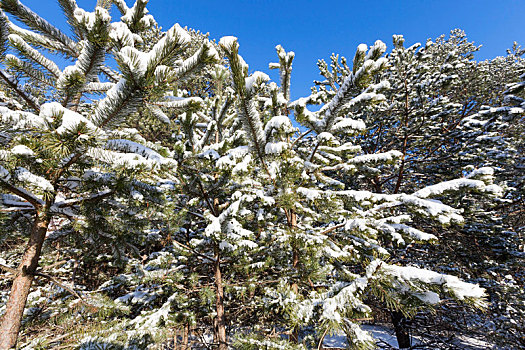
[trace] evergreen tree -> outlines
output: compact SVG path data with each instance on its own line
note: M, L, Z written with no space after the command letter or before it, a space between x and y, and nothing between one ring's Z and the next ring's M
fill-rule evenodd
M405 49L403 36L394 36L394 49L386 56L386 44L359 45L351 63L337 55L317 63L324 80L318 81L309 96L291 101L290 86L294 54L277 45L278 61L268 66L279 71L279 85L264 73L251 71L240 54L237 37L224 37L215 45L205 35L176 25L164 33L146 9L147 0L137 0L131 9L123 0L99 1L93 13L78 8L74 0L58 0L73 32L71 38L15 0L0 0L0 7L25 25L21 29L0 12L0 35L4 69L0 71L0 224L7 234L0 236L0 245L18 247L2 253L0 266L13 283L1 282L2 288L11 287L11 293L0 293L0 301L6 301L0 326L0 349L15 346L22 321L79 323L63 332L70 340L47 341L43 335L28 341L28 347L50 347L60 342L83 349L107 348L132 349L195 343L223 349L292 349L321 348L326 335L339 331L346 333L348 349L373 349L375 339L360 327L378 302L391 313L400 347L410 347L409 331L403 321L420 311L441 309L445 297L478 309L487 306L484 288L444 273L444 249L429 246L459 231L470 234L480 231L520 233L523 225L515 212L523 201L522 83L514 83L522 63L517 45L510 56L478 63L472 59L476 48L461 31ZM502 323L517 340L520 324L512 326L522 309L501 312L506 318ZM511 239L501 249L513 256L498 268L515 267L520 255ZM37 287L30 293L34 277L45 277L61 288ZM50 57L57 53L73 60L71 65L61 70ZM121 14L120 21L112 23L108 11L112 2ZM72 281L73 286L51 275L54 271ZM513 82L504 100L502 92L506 82ZM513 291L513 306L523 298Z
M216 53L210 45L204 45L197 56L193 56L181 63L179 59L191 43L191 36L177 24L167 31L154 45L140 34L156 24L145 8L146 1L137 1L134 7L129 8L122 2L116 3L123 14L120 22L112 23L107 8L99 6L91 13L77 7L74 1L60 1L76 38L71 38L30 10L17 0L1 1L2 10L9 12L30 29L23 29L14 25L1 13L1 32L3 52L6 50L6 39L17 55L4 55L6 65L24 79L18 81L6 71L1 72L2 83L14 93L27 107L17 111L2 106L2 127L4 139L1 156L0 183L3 191L2 204L12 211L21 211L32 220L28 243L17 268L2 267L13 274L12 287L0 328L0 348L10 348L16 344L25 303L35 276L47 276L37 270L43 244L51 227L84 226L84 230L110 235L116 230L121 232L126 221L133 218L132 213L116 214L122 209L121 197L140 196L153 201L160 191L150 176L156 173L173 170L177 165L170 157L161 156L162 149L153 144L141 144L139 135L121 128L128 116L134 114L146 99L156 97L169 86L203 65L216 59ZM74 63L63 70L41 53L42 49L63 54L73 59ZM25 88L35 82L46 85L49 90L34 97ZM120 72L116 73L104 63L108 53L112 55L118 64ZM104 97L95 103L86 103L85 96L89 93L104 93ZM116 219L115 214L124 222L109 222L107 216ZM100 81L101 74L106 74L108 82Z

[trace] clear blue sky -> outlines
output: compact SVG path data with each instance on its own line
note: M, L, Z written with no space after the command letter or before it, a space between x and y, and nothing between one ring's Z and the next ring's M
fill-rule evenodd
M287 50L295 50L294 72L292 79L292 98L307 95L314 79L319 79L316 61L320 58L328 59L333 52L352 58L357 45L361 43L371 44L378 39L384 41L390 49L392 34L404 34L407 44L425 42L427 38L434 38L457 27L465 30L470 40L484 46L475 58L486 59L505 54L505 50L515 41L525 46L525 27L524 23L525 1L517 0L484 0L398 1L394 0L346 1L232 0L223 1L181 0L151 0L147 8L165 30L175 23L210 33L210 37L218 40L225 35L233 35L239 38L241 53L252 70L260 70L270 74L273 79L278 79L277 74L268 70L268 63L276 60L275 45L280 44ZM62 28L67 27L55 0L20 0L25 4L51 22ZM79 6L91 11L97 0L77 0ZM135 1L127 0L129 6ZM118 15L116 8L113 14Z

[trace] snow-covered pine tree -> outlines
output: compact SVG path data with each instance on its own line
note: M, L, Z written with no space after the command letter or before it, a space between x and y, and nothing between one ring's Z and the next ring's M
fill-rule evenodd
M344 330L350 348L371 348L374 340L359 327L360 319L372 312L366 301L372 295L384 301L388 308L410 315L419 309L439 305L440 294L481 306L483 289L454 277L411 266L399 266L392 246L437 240L429 230L431 220L444 225L462 221L461 211L445 204L453 190L473 187L482 192L495 192L499 188L490 185L491 175L475 169L468 177L442 183L427 181L381 193L368 185L381 170L400 175L403 154L394 145L369 153L360 135L372 127L360 120L363 111L383 110L390 88L384 44L378 41L373 46L359 45L350 68L345 60L332 60L331 71L323 60L318 64L326 80L306 98L290 101L290 76L294 54L277 46L279 61L269 67L280 69L280 86L271 82L263 72L252 72L239 54L236 37L224 37L219 44L230 65L229 71L219 64L210 72L211 81L201 84L210 91L184 91L189 76L218 59L213 46L204 40L201 48L178 25L161 35L141 0L130 9L123 1L114 1L122 13L121 22L111 23L103 4L92 13L77 9L73 0L60 1L76 36L73 40L14 0L2 0L2 8L21 19L30 29L19 28L2 16L2 25L15 35L8 40L18 55L5 57L10 70L23 77L18 82L2 71L7 90L18 99L2 107L2 164L0 170L3 207L31 218L39 252L51 224L81 232L107 234L128 230L124 225L137 223L133 211L145 213L142 203L167 188L164 211L155 214L153 224L174 246L130 262L135 271L118 275L98 290L112 297L124 291L114 307L131 310L134 318L103 330L114 339L118 331L128 337L154 332L162 327L183 325L187 342L190 326L213 330L216 346L225 350L234 339L237 348L304 348L308 341L318 348L329 331ZM176 130L162 141L164 149L141 136L136 130L124 129L126 116L154 116ZM38 256L28 249L23 259L31 260L25 270L4 266L28 290L37 268ZM43 48L75 58L75 64L61 71L40 53ZM119 73L104 65L102 52L111 52L119 65ZM116 343L86 339L82 347L112 346ZM292 125L288 111L308 130L300 135ZM97 91L105 97L91 105L86 98ZM16 324L16 318L3 317L1 328ZM14 341L12 332L0 339L10 345ZM142 132L148 129L147 123L134 123ZM322 105L318 112L308 110L310 104ZM27 86L38 80L37 90ZM130 212L128 203L139 202ZM487 182L473 180L475 174ZM299 345L299 334L307 335ZM9 37L4 29L0 37Z
M509 55L506 60L498 59L504 65L512 65L515 76L507 77L507 90L501 93L500 103L493 106L482 106L478 113L466 117L461 123L457 137L464 146L458 154L451 155L450 163L463 164L468 162L482 168L478 169L479 176L494 176L502 185L504 192L502 199L496 206L470 211L476 223L463 229L471 234L480 236L478 239L485 251L483 260L472 258L473 271L488 271L493 277L489 279L484 274L482 279L490 293L491 309L494 314L488 321L488 334L499 343L510 344L523 343L522 331L524 326L522 320L525 313L523 306L524 295L523 288L525 282L519 272L522 263L524 238L523 208L524 178L523 174L524 154L525 111L523 101L523 61L519 56ZM496 330L489 327L493 323L497 323ZM481 236L479 232L484 232L487 236Z
M112 23L107 8L111 3L107 2L90 13L78 8L74 0L59 1L71 26L74 38L69 36L39 16L17 0L5 0L0 2L1 9L10 13L28 28L23 29L10 22L3 12L0 13L0 31L2 54L6 52L6 44L15 54L3 55L7 69L0 71L0 81L16 98L15 108L2 106L1 125L2 134L0 175L1 203L3 208L32 221L26 248L16 268L2 265L3 269L12 273L13 282L0 327L0 349L12 348L16 343L26 300L35 276L50 277L38 270L38 264L44 242L49 232L68 225L80 230L83 225L91 225L104 215L115 215L115 209L127 210L119 201L136 195L150 201L160 194L154 175L160 172L167 178L176 167L176 162L159 146L145 141L135 131L123 128L127 119L144 106L145 100L154 101L167 88L218 58L213 46L205 43L196 54L182 61L192 41L190 35L177 24L155 41L145 40L151 28L156 26L154 19L145 9L146 1L138 0L131 9L122 1L115 2L122 13L121 21ZM62 70L44 52L58 53L72 59L74 63ZM118 64L119 73L106 64L106 55L111 54ZM30 93L32 84L46 87L46 92L35 95ZM86 213L85 209L95 203L105 211ZM104 96L98 101L91 103L89 97L98 92ZM91 227L103 235L105 227Z
M181 252L185 252L183 272L193 275L192 289L205 290L211 286L214 293L214 304L209 303L209 292L192 294L199 301L185 305L202 305L214 322L215 343L222 348L227 348L229 334L236 333L236 346L241 348L280 347L297 348L297 331L313 325L316 346L329 331L345 330L352 348L370 348L373 344L372 338L360 329L358 319L371 312L364 300L371 295L378 295L390 308L410 314L419 308L439 304L439 291L456 299L482 305L483 290L453 277L413 267L404 267L386 263L389 253L382 245L437 239L434 235L423 232L409 224L413 218L435 219L443 225L462 220L460 211L428 198L460 184L468 183L482 190L490 190L483 182L466 179L435 185L412 193L381 194L348 187L339 179L372 170L384 164L395 164L402 154L395 150L369 155L363 153L356 136L366 128L364 122L351 118L363 108L382 101L389 84L377 79L386 68L385 45L379 41L371 47L360 45L355 55L353 67L341 70L342 81L333 81L333 88L322 89L291 103L288 92L293 55L278 47L280 62L270 66L281 69L281 87L268 82L268 77L262 72L249 73L249 67L238 53L239 46L235 37L224 37L220 42L230 65L230 77L218 66L215 76L232 85L196 105L195 110L181 115L181 136L177 148L182 189L174 197L193 219L172 235ZM296 136L287 110L293 110L297 120L312 130ZM289 333L289 340L265 339L273 331ZM307 104L324 104L318 112L309 112ZM260 315L256 324L247 322L252 315ZM190 314L186 308L180 314ZM240 322L230 323L233 317Z
M394 48L388 56L390 65L382 77L390 83L390 88L384 93L386 102L358 111L356 118L364 120L368 127L360 142L365 153L374 154L394 147L402 152L403 156L399 167L362 169L369 172L369 176L344 178L344 183L384 193L395 193L399 191L414 191L423 185L429 185L467 175L470 179L484 180L487 186L495 180L491 173L483 177L478 170L466 175L475 168L484 168L487 164L465 159L460 162L453 154L459 154L468 143L454 135L461 133L462 123L472 111L477 111L483 101L500 100L503 85L500 78L509 76L520 66L506 57L484 62L473 62L473 54L478 48L467 41L463 32L455 29L447 40L443 35L434 41L429 40L423 48L417 44L405 49L403 36L394 36ZM487 218L481 219L475 216L494 203L491 193L478 192L474 183L462 180L448 183L457 190L463 186L463 190L453 194L448 190L448 201L458 207L468 209L464 214L468 228L471 223L479 229L479 222L487 222ZM337 80L338 73L348 69L344 60L340 64L333 55L330 73L325 65L320 65L323 74L327 79L317 85L329 86L331 81ZM456 226L446 231L430 228L436 236L456 232L460 227ZM399 255L406 257L412 255L408 250ZM436 261L432 258L426 266L432 266ZM434 251L444 255L438 245ZM498 191L499 187L485 187ZM470 163L473 167L463 168Z

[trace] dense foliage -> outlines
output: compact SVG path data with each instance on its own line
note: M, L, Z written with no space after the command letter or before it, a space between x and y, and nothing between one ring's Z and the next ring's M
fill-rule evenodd
M455 348L464 334L506 350L525 346L524 241L524 63L517 43L507 56L480 62L473 59L478 48L460 31L405 48L402 35L394 35L390 52L382 41L359 45L351 61L336 54L317 63L323 80L315 81L310 95L293 101L290 90L294 53L277 45L277 61L268 67L279 70L280 82L272 82L266 73L251 70L238 51L242 48L236 37L224 37L217 43L199 32L175 26L164 32L146 9L147 0L138 0L129 8L123 0L101 1L92 13L79 8L74 0L58 0L71 28L69 36L15 0L0 0L0 180L0 349L18 348L133 349L176 348L300 349L321 348L326 336L344 333L348 349L370 349L380 345L362 324L391 321L400 347L411 347L411 335L418 336L420 348ZM71 62L62 70L56 63L58 55Z

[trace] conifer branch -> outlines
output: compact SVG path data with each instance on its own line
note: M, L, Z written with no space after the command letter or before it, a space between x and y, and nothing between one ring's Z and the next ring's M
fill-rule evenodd
M4 83L18 94L30 107L38 113L40 112L40 108L34 97L22 90L21 86L14 81L13 77L3 70L0 69L0 77L4 82Z
M32 11L18 0L0 0L0 7L4 10L10 13L16 17L22 22L32 29L60 43L63 51L68 53L72 51L74 52L74 42L64 33L44 19Z
M4 55L7 49L6 42L8 39L10 28L9 23L9 19L5 15L1 9L0 12L0 57Z
M118 73L113 70L110 68L104 65L101 65L100 69L103 74L113 83L117 83L121 78Z
M0 265L0 269L5 271L14 275L13 277L19 274L21 272L18 269L12 268L8 266L1 264Z
M210 42L205 42L201 48L192 56L184 61L180 66L174 70L174 73L170 81L183 81L189 78L197 73L205 67L218 61L219 57L217 52Z
M307 130L307 131L303 133L293 141L291 147L289 148L293 148L293 146L300 140L306 136L314 130L312 129L311 129Z
M63 174L68 170L70 166L79 160L82 155L81 153L74 153L70 158L64 165L60 167L56 173L54 175L52 181L52 185L55 186L58 182Z
M72 288L59 281L55 278L54 277L47 274L45 274L41 272L35 272L31 275L45 278L47 279L61 288L65 290L82 301L83 302L87 304L87 303L83 297L77 292Z
M78 29L78 23L74 15L75 11L78 7L75 0L58 0L58 2L63 12L66 17L67 21L70 26L71 30L77 35L79 39L83 39L82 34Z
M5 58L6 65L17 72L21 73L28 77L33 79L43 84L43 85L47 85L53 88L56 80L46 75L39 70L34 68L30 63L24 61L13 55L7 54Z
M221 39L219 44L225 51L229 61L235 89L239 97L239 116L243 122L243 126L249 136L249 140L253 147L257 156L265 168L267 169L264 158L265 154L264 149L266 142L265 135L259 113L258 113L254 102L246 90L245 73L245 68L238 53L239 46L237 42L237 38L231 37L226 37Z
M108 197L115 193L115 191L113 190L107 190L89 196L72 200L61 202L56 202L55 205L60 208L73 206L78 204L82 204L86 203L95 202Z
M198 252L192 248L188 246L173 239L172 242L181 247L185 249L198 256L210 261L212 263L216 263L216 260L213 258L205 255Z
M44 202L38 198L34 196L25 190L21 188L17 187L2 179L0 179L0 186L3 187L14 194L24 199L31 204L37 209L43 206Z
M114 5L115 5L122 15L125 15L129 9L129 8L124 0L111 0Z
M15 34L9 35L9 40L12 47L19 51L19 53L36 64L42 67L48 71L54 78L58 78L61 72L57 65L51 60L45 57L39 52L28 44L19 36Z
M295 54L293 51L287 53L281 45L277 45L276 50L279 57L279 66L280 76L281 90L285 99L288 100L290 97L290 84L292 68L292 64ZM274 66L270 66L271 69Z

